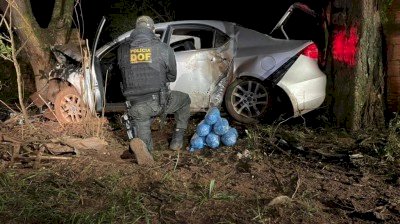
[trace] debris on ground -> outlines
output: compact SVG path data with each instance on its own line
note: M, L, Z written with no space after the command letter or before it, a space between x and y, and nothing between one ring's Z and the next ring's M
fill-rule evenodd
M101 139L98 137L92 137L81 139L83 138L78 138L66 137L59 140L63 143L75 149L80 151L94 149L94 150L103 151L105 150L108 144L105 140Z
M89 132L93 133L103 125L97 122L93 124L90 122L83 124L66 126L62 126L58 122L46 121L35 119L25 122L20 114L16 114L4 122L0 123L0 149L5 148L5 150L1 150L0 158L7 162L6 166L11 167L19 166L24 167L40 167L41 162L48 161L68 160L82 154L87 155L96 153L101 155L107 153L107 148L108 144L105 140L95 136L90 136ZM71 135L72 132L75 136Z
M309 128L302 124L245 126L235 123L230 124L237 129L240 137L234 147L220 146L218 151L206 148L194 154L187 151L168 151L168 144L174 125L166 125L164 130L153 130L154 149L150 155L146 153L141 157L128 152L129 142L124 129L115 123L111 132L107 125L100 136L107 144L104 149L107 154L95 149L73 152L70 145L63 143L62 139L69 137L84 140L96 136L97 126L61 126L56 122L32 121L34 129L17 123L0 124L0 130L3 136L0 145L0 180L2 221L14 223L30 222L35 223L135 223L294 223L400 223L400 163L395 152L396 140L391 148L392 158L381 152L389 146L382 145L388 133L352 134L330 128ZM31 161L16 160L13 166L9 166L13 153L14 144L20 145L19 157L27 156ZM193 133L202 118L191 117L187 133ZM32 169L38 156L42 158L39 166L46 169ZM348 155L345 160L332 155ZM191 136L186 135L184 139L187 145ZM21 212L15 217L16 208Z

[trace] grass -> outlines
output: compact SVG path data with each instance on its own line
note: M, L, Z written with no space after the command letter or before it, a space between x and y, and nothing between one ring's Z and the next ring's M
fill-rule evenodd
M197 206L199 207L203 205L211 200L215 200L230 201L235 200L237 197L234 195L230 194L226 192L216 192L216 183L215 179L211 179L206 189L200 186L197 186L198 191L199 193L198 194L193 196L189 196L189 197L193 197L197 202Z
M251 209L251 212L256 216L251 220L261 223L265 223L265 221L267 218L266 211L264 210L266 210L264 206L260 204L260 201L258 195L256 198L256 209Z
M99 185L99 180L89 179L82 182L71 182L70 179L59 176L55 177L54 173L44 170L22 175L18 175L13 172L1 173L0 178L0 221L7 223L101 223L129 223L144 222L149 223L155 213L145 206L144 202L148 196L144 194L136 192L128 187L117 189L119 178L118 176L108 176L103 179Z
M337 194L331 189L321 193L313 182L320 179L307 179L306 175L301 176L301 185L297 183L301 174L308 173L313 177L319 174L320 168L297 162L290 157L268 156L264 152L267 148L270 137L274 138L283 137L288 140L292 135L295 142L303 143L310 139L315 140L311 131L303 133L304 125L295 127L257 126L248 128L248 135L243 137L240 147L231 149L230 153L214 152L208 155L183 153L178 156L174 153L159 152L157 159L162 165L151 169L129 164L114 164L109 161L97 160L89 156L37 170L4 168L0 173L0 223L171 223L175 222L232 223L323 223L338 215L322 210L319 200L324 197L332 197ZM271 199L280 195L293 196L290 202L267 206ZM236 150L246 150L251 151L251 158L238 159ZM243 162L248 168L249 172L240 172L237 167ZM329 134L329 138L338 139L338 133L323 131ZM392 180L397 181L398 174L394 171ZM247 147L260 145L266 149ZM325 164L331 166L335 168L334 164ZM348 221L347 217L341 217Z

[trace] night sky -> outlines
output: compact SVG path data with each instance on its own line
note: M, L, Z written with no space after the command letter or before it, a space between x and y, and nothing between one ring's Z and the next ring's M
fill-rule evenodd
M257 30L264 33L269 33L273 27L292 3L300 1L309 4L311 8L318 8L318 6L324 0L296 0L262 1L249 1L240 3L236 3L232 1L222 0L204 0L200 1L176 0L171 0L174 6L176 20L195 19L203 19L220 20L234 22L246 27ZM107 13L109 10L111 3L116 1L106 0L81 0L82 9L85 25L85 38L92 39L97 28L97 26L103 15L107 17ZM35 15L41 24L45 24L50 19L50 15L43 12L51 12L55 0L31 0L32 5Z
M288 0L274 1L248 1L252 3L245 4L243 3L233 3L233 1L218 1L204 0L201 4L194 6L193 2L185 1L179 1L183 3L178 4L176 15L177 20L184 19L204 19L221 20L233 22L240 24L246 27L255 29L266 32L272 29L273 27L289 6ZM268 3L267 6L262 6Z
M172 0L175 12L175 20L188 20L195 19L220 20L238 23L243 26L267 33L270 31L291 4L291 2L295 2L295 0L289 0L269 1L267 6L262 6L267 2L257 1L250 1L253 3L245 4L232 3L234 1L220 0L203 0L195 2L196 1L180 0ZM107 14L110 0L82 0L83 11L85 16L86 26L90 33L95 32L95 30L91 30L93 24L97 24L100 20L102 15ZM97 5L96 10L91 9L94 3Z

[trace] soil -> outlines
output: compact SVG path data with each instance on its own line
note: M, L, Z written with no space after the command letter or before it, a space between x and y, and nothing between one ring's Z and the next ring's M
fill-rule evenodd
M398 159L389 160L377 153L384 143L384 133L369 135L360 133L351 135L343 131L325 127L323 121L316 125L307 125L301 120L278 125L256 125L246 126L229 121L239 131L239 140L235 146L201 150L192 153L187 150L177 151L168 150L168 143L172 132L173 122L169 119L163 129L159 128L158 123L154 121L153 130L154 149L152 153L155 161L152 166L139 166L133 154L128 151L128 141L122 128L109 116L110 123L105 125L103 136L109 144L105 151L87 150L75 155L69 160L60 160L49 162L42 160L41 165L61 177L81 183L83 188L89 188L93 181L107 185L105 177L118 176L117 189L132 189L141 199L141 206L147 210L147 220L143 217L136 220L140 223L148 221L152 223L400 223L400 167ZM92 132L75 127L61 128L58 123L46 121L35 121L35 131L25 131L23 140L27 142L31 137L49 139L57 136L70 135L83 137L90 136ZM81 195L82 203L73 208L63 209L76 212L92 210L101 211L107 201L106 192L95 197L87 193ZM17 161L12 168L3 168L3 172L15 172L20 174L33 173L38 171ZM21 135L21 126L1 125L1 133L11 135ZM201 117L192 117L185 138L186 146ZM10 145L0 143L0 150L10 150ZM9 157L2 153L3 164L9 163ZM115 223L125 223L120 216Z

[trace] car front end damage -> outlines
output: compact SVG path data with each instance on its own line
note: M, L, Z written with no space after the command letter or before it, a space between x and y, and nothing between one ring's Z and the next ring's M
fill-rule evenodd
M92 84L93 80L91 77L89 68L90 64L88 51L86 48L67 45L51 46L51 51L56 62L54 68L49 72L47 77L48 81L46 86L41 90L31 95L30 98L36 106L42 110L44 116L52 120L57 120L62 123L71 123L80 122L90 111L94 111L93 91Z
M95 52L100 34L105 22L105 18L103 17L98 28L93 46L90 52L88 45L80 40L72 41L64 45L51 46L51 51L56 63L53 69L48 73L47 77L48 81L46 86L42 89L34 93L30 97L34 104L42 111L44 116L49 119L56 120L61 123L78 123L90 115L94 115L105 107L101 91L103 87L102 82L96 75L98 61L96 61L93 52Z

